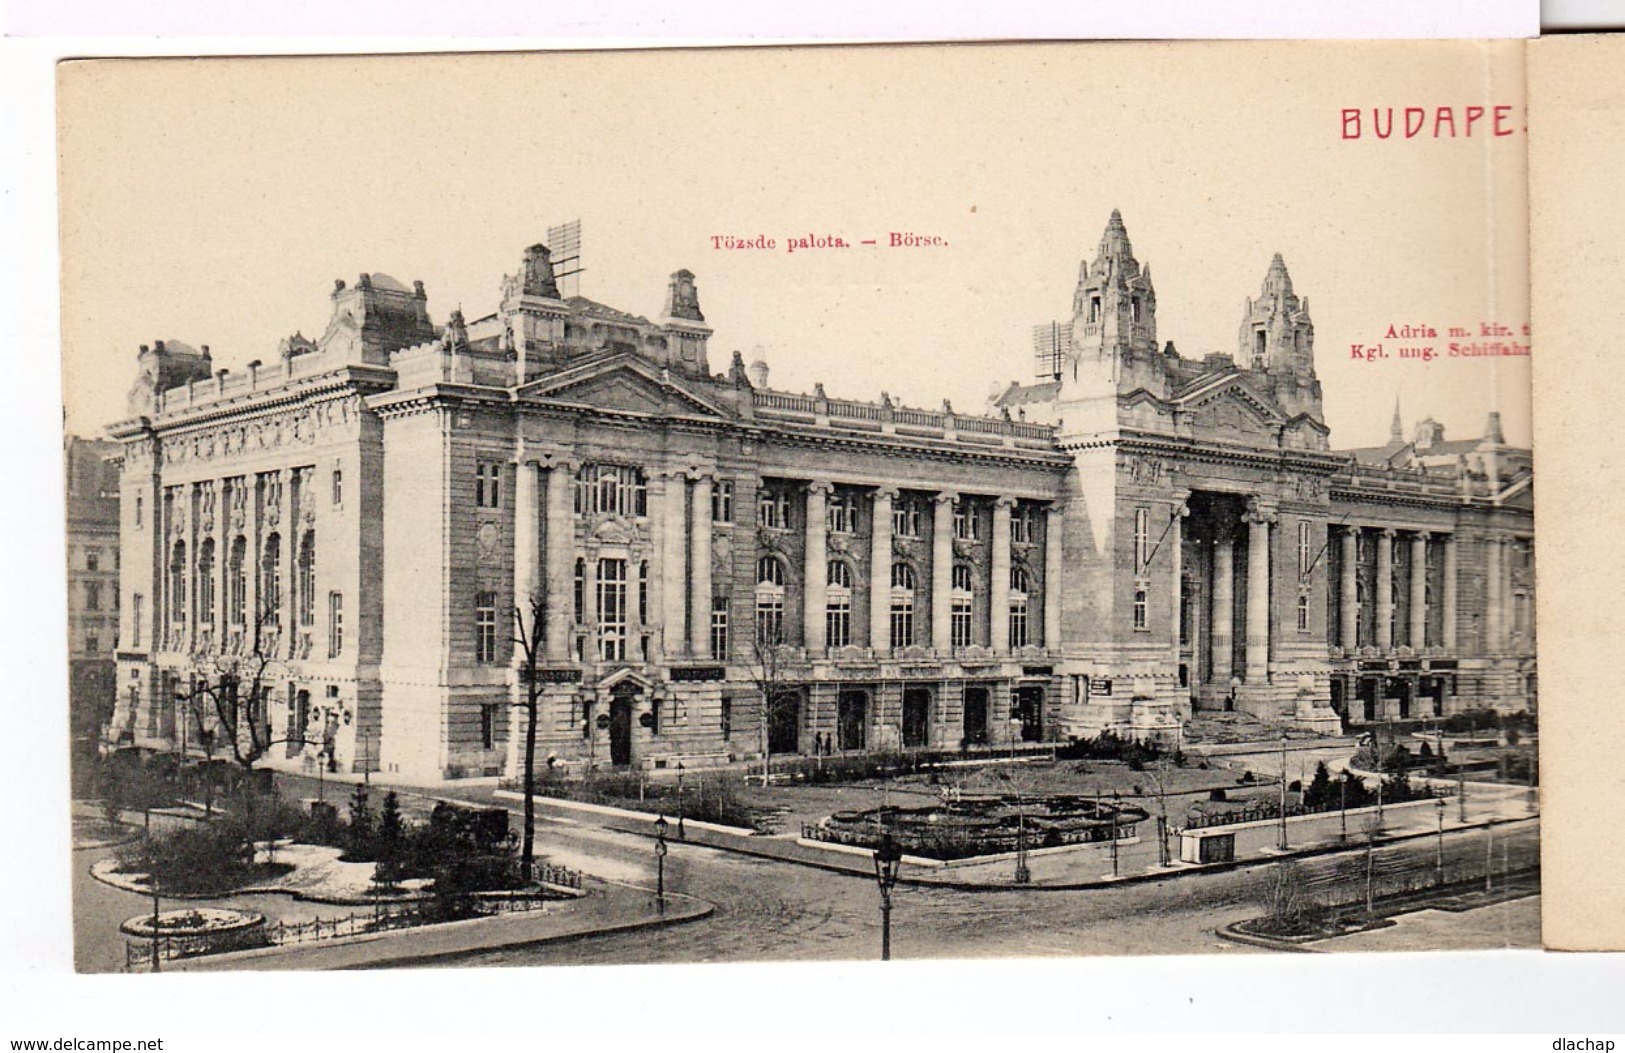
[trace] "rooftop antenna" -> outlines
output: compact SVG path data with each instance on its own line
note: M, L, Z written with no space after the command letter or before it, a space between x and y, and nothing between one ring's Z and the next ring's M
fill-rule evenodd
M545 242L550 250L555 277L563 297L579 296L579 276L585 269L582 263L582 245L581 220L576 218L559 225L548 228Z
M1035 367L1034 372L1035 378L1044 381L1060 380L1063 362L1072 349L1072 327L1070 322L1064 324L1057 321L1051 321L1033 327L1032 337Z

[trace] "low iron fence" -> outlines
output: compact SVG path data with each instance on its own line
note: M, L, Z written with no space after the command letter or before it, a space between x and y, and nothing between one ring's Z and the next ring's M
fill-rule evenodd
M126 938L126 971L152 967L154 953L163 961L190 958L242 950L297 945L351 936L427 925L442 921L438 903L433 898L402 903L374 904L371 909L331 918L317 917L302 921L278 921L254 928L211 933L162 935L155 938ZM474 899L476 917L545 910L547 901L560 898L556 895L528 893L508 895L478 895ZM537 866L536 880L573 889L581 888L581 873L564 867Z

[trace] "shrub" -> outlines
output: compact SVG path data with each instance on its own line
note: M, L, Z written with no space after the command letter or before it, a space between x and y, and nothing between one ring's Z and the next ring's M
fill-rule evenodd
M255 873L253 847L236 823L218 822L178 830L132 843L118 854L120 870L145 873L156 879L161 893L207 894L228 892L248 882Z

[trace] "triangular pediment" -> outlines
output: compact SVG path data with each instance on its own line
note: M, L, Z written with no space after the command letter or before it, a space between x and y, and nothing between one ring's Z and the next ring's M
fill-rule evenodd
M668 372L656 369L630 356L623 355L587 364L533 382L519 389L518 396L521 402L554 402L588 406L612 412L725 418L731 416L724 408Z
M1210 429L1219 432L1254 432L1260 429L1279 429L1288 422L1270 398L1256 392L1239 374L1229 374L1209 384L1199 385L1176 399L1181 415L1199 430Z

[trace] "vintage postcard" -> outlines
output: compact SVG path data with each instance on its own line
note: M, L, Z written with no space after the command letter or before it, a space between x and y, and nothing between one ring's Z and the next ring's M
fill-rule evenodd
M1541 903L1526 45L1516 42L1056 44L74 62L59 73L77 967L87 972L1016 956L1539 947Z

